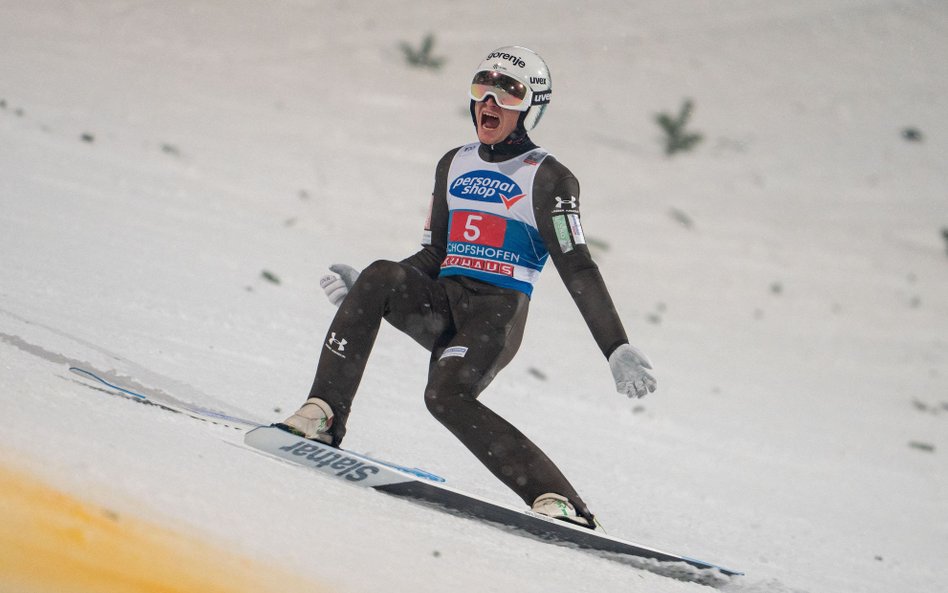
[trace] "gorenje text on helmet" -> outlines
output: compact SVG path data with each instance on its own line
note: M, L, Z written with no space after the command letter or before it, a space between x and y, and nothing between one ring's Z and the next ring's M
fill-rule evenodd
M497 58L510 61L512 64L521 68L526 68L526 62L518 56L507 53L493 52L488 55L486 59L490 59Z

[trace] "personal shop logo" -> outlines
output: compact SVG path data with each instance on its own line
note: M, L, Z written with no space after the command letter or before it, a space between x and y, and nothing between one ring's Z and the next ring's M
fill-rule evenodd
M508 210L526 195L515 181L510 178L498 172L483 170L476 170L460 176L452 181L449 191L455 197L482 202L497 203L503 203Z

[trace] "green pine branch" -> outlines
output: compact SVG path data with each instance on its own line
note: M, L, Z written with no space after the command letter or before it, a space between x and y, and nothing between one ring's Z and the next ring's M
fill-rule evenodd
M416 49L406 42L401 42L401 48L408 64L414 67L435 69L436 70L440 68L445 60L441 57L437 57L432 54L434 48L435 40L434 35L429 33L422 41L420 47Z
M655 120L664 133L665 154L671 156L676 153L688 151L692 149L703 139L703 135L699 133L686 131L686 127L694 108L693 102L687 98L683 103L676 117L666 113L656 114Z

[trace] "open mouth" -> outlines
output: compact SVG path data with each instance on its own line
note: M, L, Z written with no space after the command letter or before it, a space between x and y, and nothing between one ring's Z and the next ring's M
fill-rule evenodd
M480 124L482 128L491 130L496 129L500 126L500 116L484 111L481 114Z

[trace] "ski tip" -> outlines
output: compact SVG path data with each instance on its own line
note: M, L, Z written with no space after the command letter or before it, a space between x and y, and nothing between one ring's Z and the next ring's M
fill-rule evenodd
M140 393L124 388L109 381L94 372L78 367L72 366L67 369L73 373L96 381L109 388L120 392L140 400L147 401L148 397Z

